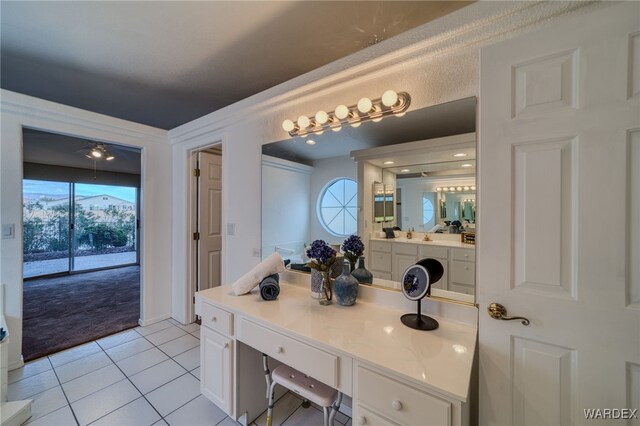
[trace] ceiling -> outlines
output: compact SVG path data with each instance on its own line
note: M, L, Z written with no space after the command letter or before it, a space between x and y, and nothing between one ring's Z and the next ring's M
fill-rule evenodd
M28 129L23 129L23 162L89 169L94 170L94 161L85 157L84 149L88 146L93 146L95 142L84 139ZM119 145L102 143L114 157L113 161L95 161L95 170L134 174L141 175L141 154L139 149Z
M351 151L422 140L475 132L476 128L476 98L472 97L408 112L402 117L387 117L378 122L371 121L363 123L358 128L344 127L338 132L326 131L321 135L291 138L268 144L262 146L262 153L267 155L310 165L316 160L349 155ZM388 158L395 161L397 165L420 164L434 161L432 152L427 159L415 158ZM468 150L466 159L475 159L475 147ZM450 161L454 159L444 152L441 159L436 161ZM310 145L305 142L309 139L315 140L315 145Z
M149 1L116 2L108 1L3 1L1 5L0 86L5 89L72 106L164 129L170 129L286 81L463 7L472 2L454 1L176 1L161 2Z

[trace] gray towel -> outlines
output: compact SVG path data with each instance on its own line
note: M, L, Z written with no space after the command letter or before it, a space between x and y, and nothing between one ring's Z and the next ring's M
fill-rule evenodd
M265 278L259 283L260 294L263 299L267 301L271 301L277 299L280 291L279 282L279 274L276 273Z

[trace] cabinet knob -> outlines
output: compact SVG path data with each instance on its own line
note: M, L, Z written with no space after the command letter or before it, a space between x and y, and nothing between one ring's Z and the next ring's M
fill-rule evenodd
M211 321L213 322L217 322L217 318L216 316L212 316Z
M367 422L367 420L365 416L359 416L358 419L358 424L361 425L365 425Z
M282 346L278 346L276 349L277 354L278 353L282 353L284 352L284 348Z
M392 408L397 411L400 411L403 407L403 406L402 402L398 400L394 400L393 402L392 400Z

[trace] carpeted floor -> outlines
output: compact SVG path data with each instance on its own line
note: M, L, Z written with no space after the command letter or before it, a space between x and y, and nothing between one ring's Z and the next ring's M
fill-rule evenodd
M24 281L23 355L25 362L71 347L103 337L138 325L140 305L140 266L130 266L115 269L50 278Z

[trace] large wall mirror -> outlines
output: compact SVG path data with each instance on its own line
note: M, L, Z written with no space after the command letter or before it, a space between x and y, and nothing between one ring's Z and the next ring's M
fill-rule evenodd
M469 98L412 111L400 117L388 117L379 122L366 122L355 128L344 128L339 131L293 138L263 145L262 180L262 258L276 251L291 262L293 269L304 274L305 249L313 240L321 239L338 247L349 235L358 234L365 243L366 266L374 275L374 285L398 291L400 278L405 269L421 258L430 257L440 260L445 268L445 275L435 287L432 295L473 303L475 291L475 235L477 231L475 214L476 192L476 98ZM393 238L387 238L384 228L394 229Z

